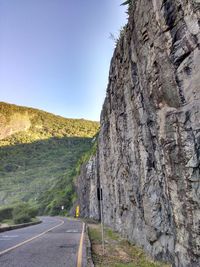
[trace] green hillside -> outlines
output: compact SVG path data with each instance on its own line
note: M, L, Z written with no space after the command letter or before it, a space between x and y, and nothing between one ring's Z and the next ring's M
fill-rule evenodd
M77 166L84 154L91 150L93 137L97 132L99 128L99 123L80 119L67 119L42 111L30 108L21 107L0 102L0 206L13 204L20 200L39 206L41 213L59 214L61 205L69 209L75 196L74 191L73 180L77 173Z

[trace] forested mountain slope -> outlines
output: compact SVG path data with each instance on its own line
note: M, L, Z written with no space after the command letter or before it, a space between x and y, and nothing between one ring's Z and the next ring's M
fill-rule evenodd
M76 175L78 163L86 152L91 149L93 137L97 132L99 127L99 123L80 119L67 119L42 111L35 109L13 105L1 102L0 105L0 205L14 203L19 200L27 201L39 206L41 212L47 212L53 214L60 212L60 206L64 205L67 210L70 207L73 199L75 198L73 180Z

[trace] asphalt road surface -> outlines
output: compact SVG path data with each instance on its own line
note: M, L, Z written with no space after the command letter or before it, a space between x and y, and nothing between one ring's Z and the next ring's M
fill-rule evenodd
M82 222L65 218L45 217L41 217L43 222L40 224L6 232L0 233L0 267L81 267L87 267L86 256L86 248L82 232L84 227ZM81 249L81 241L83 238L83 249Z

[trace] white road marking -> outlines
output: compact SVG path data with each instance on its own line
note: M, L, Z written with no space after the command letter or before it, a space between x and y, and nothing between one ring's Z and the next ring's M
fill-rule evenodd
M3 241L8 241L13 239L14 238L20 237L17 235L2 235L1 237L0 235L0 240Z
M44 232L43 232L40 234L31 238L20 243L16 245L5 250L0 252L0 256L6 253L19 247L29 242L31 242L31 241L44 235L50 231L62 225L63 223L64 225L64 221L62 220L58 220L62 222L61 223L49 229Z
M19 235L2 235L2 238L14 238L19 237Z
M71 229L73 230L67 230L66 233L78 233L79 231L75 229Z

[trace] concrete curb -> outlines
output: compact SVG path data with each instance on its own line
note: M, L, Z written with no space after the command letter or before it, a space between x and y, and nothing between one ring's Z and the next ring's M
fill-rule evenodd
M85 234L86 246L87 262L87 267L94 267L94 261L93 263L91 248L92 250L91 246L91 242L89 236L88 230L88 226L86 223Z
M21 224L8 226L6 227L0 228L0 233L3 232L12 230L17 229L18 229L34 225L40 224L42 221L36 221L38 222L33 222Z

